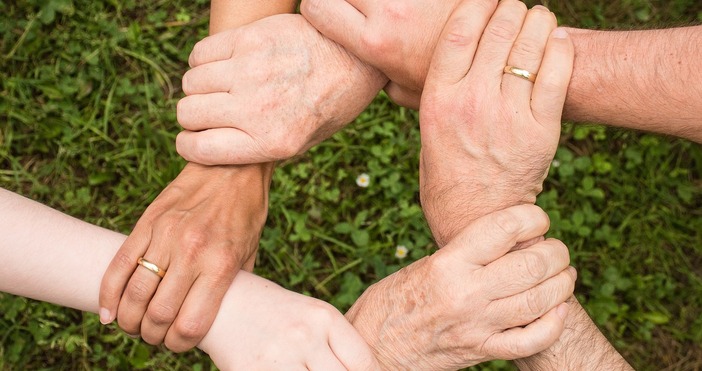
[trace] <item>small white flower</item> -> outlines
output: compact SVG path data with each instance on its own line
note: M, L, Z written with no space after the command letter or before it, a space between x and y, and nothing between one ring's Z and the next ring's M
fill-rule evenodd
M361 173L356 179L356 184L360 187L365 188L369 186L370 182L370 177L368 174L364 173Z
M396 248L395 255L396 258L402 259L406 257L408 253L408 249L406 246L402 245L398 245Z
M560 165L560 161L554 159L551 164L552 167L554 168L558 168Z

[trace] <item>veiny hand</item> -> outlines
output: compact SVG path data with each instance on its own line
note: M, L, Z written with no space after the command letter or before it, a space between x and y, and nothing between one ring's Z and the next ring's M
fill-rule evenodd
M286 14L269 17L242 27L207 37L196 45L190 57L191 70L183 76L183 89L187 96L178 103L178 121L186 130L177 137L177 150L185 159L203 164L243 164L286 159L301 153L330 136L354 119L372 100L387 80L380 72L368 67L337 44L319 34L302 16Z
M436 240L441 247L472 220L487 213L513 205L534 203L557 148L560 134L561 114L572 69L574 54L571 41L562 29L556 30L556 18L546 8L538 6L528 11L523 3L513 0L502 0L495 11L479 1L468 0L459 5L444 29L429 72L421 101L420 120L422 147L420 163L420 193L423 210ZM538 74L535 83L503 72L506 65L515 66Z
M381 70L391 81L385 88L390 97L400 105L418 109L421 93L437 40L448 18L460 0L301 0L301 14L323 34L338 43L365 62ZM485 9L494 8L498 0L472 0L474 6Z
M252 165L245 167L206 167L190 162L179 175L150 205L112 261L102 280L100 296L100 318L103 323L112 322L116 317L121 328L129 334L138 335L151 344L165 343L168 348L176 352L190 349L200 341L212 324L223 296L240 268L252 269L260 236L267 213L268 189L272 172L272 165ZM136 264L140 256L167 271L161 280L156 274Z
M221 370L317 370L321 371L362 370L378 370L379 366L367 344L340 312L327 303L286 290L271 282L247 272L240 272L224 298L220 311L208 334L198 346L207 353Z
M535 205L521 205L492 213L473 222L445 247L431 256L418 261L372 286L363 294L346 315L372 348L384 369L441 370L458 369L493 359L511 359L529 356L549 347L561 334L568 308L564 302L573 293L576 271L569 264L568 248L559 241L551 239L535 243L527 248L509 252L516 244L536 239L549 229L548 216Z

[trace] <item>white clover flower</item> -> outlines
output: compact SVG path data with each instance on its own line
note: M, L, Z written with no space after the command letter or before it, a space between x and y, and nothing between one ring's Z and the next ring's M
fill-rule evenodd
M554 168L558 168L560 165L560 161L555 159L554 159L551 164L552 167Z
M396 248L395 255L396 258L402 259L406 257L408 253L408 249L406 246L402 245L398 245Z
M356 179L356 184L360 187L365 188L369 186L370 182L370 177L368 174L364 173L361 173Z

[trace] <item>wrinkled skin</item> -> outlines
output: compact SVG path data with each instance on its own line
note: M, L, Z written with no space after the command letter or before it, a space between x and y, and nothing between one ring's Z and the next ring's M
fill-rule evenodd
M288 14L272 16L245 26L208 37L197 44L190 57L191 70L183 76L183 89L187 96L178 103L178 120L185 130L177 138L177 149L185 159L204 164L243 164L286 159L299 154L332 135L354 119L371 101L386 82L381 73L367 66L331 40L324 37L301 16Z

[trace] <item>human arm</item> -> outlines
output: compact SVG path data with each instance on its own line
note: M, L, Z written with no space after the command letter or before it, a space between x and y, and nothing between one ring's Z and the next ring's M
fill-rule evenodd
M568 301L570 309L565 323L564 330L560 337L549 349L529 357L514 360L520 370L537 371L558 370L602 370L623 371L634 370L600 331L584 309L573 295Z
M569 120L593 122L678 136L702 143L702 127L698 119L702 114L702 87L692 82L702 80L702 72L695 62L702 57L702 26L658 30L634 31L598 31L570 29L575 51L574 69L565 104L564 118ZM361 0L302 0L301 13L325 35L388 75L393 82L386 89L392 98L402 105L417 108L432 53L438 39L438 28L445 23L458 1L396 0L375 1ZM497 0L473 0L478 7L491 7Z
M558 139L560 111L567 85L572 61L572 49L567 38L549 38L556 21L544 7L527 12L517 1L503 0L497 9L476 9L474 3L464 2L456 11L454 20L444 30L442 47L437 49L425 94L428 109L420 112L422 147L420 175L420 192L425 213L435 237L442 246L453 246L447 253L459 246L467 253L485 256L483 238L497 237L520 228L519 221L533 221L535 217L514 218L513 209L496 202L505 197L514 204L530 204L538 191ZM492 329L485 329L485 324L504 325L499 315L474 305L484 300L484 293L472 287L475 278L460 272L470 271L468 262L444 253L444 247L439 252L376 284L366 291L346 315L375 351L379 361L389 369L459 368L490 358L476 358L473 344ZM558 242L541 238L548 228L545 224L543 229L503 243L506 247L534 245L525 249L508 253L492 262L514 272L507 277L498 275L480 278L479 282L516 284L544 274L544 266L567 277L566 269L573 274L568 282L573 283L576 277L556 250L530 250L535 247ZM545 49L543 64L550 72L540 76L532 92L531 82L503 75L502 66L509 61L538 71ZM533 303L549 299L548 308L559 307L571 295L566 284L561 289L532 294ZM508 358L520 357L524 345L514 339L503 346L516 353L487 352L493 357ZM520 54L512 42L535 42L534 47L541 52L537 57ZM541 305L515 306L505 309L503 315L537 314L533 309ZM513 261L525 253L529 255L528 262ZM453 298L441 297L444 291L455 291ZM526 336L523 340L539 343L539 339ZM442 258L449 256L452 264L441 263ZM481 39L473 34L481 35L487 24L487 30ZM511 25L513 29L505 30L503 25Z
M288 291L269 281L247 272L240 272L227 290L212 326L198 347L209 354L220 369L274 369L286 364L290 369L307 367L314 370L373 369L377 367L370 351L360 337L338 311L324 302ZM0 274L0 291L32 298L90 312L97 313L100 278L126 236L78 220L6 190L0 188L0 227L3 237L0 241L0 260L4 263Z
M532 203L539 191L558 143L562 108L570 78L574 50L569 36L562 30L552 31L556 25L554 17L543 8L529 10L521 25L516 14L527 11L519 2L503 0L485 30L479 46L475 47L471 33L479 34L483 28L479 23L472 28L462 27L459 13L452 16L434 57L425 88L420 115L422 142L420 184L425 214L440 245L456 236L455 228L460 228L482 212L519 203ZM626 370L628 365L606 340L576 300L572 297L564 334L550 349L519 362L520 366L528 366L534 369L601 369L597 367L565 367L572 364L578 366L594 366L600 363ZM503 73L503 65L517 66L538 73L534 83ZM463 60L454 57L456 40L467 40L470 46ZM512 28L494 28L495 24ZM445 151L447 147L461 150ZM473 58L470 50L477 50Z
M111 263L102 280L100 303L101 322L108 323L116 319L121 327L130 334L140 334L150 344L165 343L172 351L183 351L193 347L204 335L211 324L224 294L240 268L251 270L255 261L258 242L267 214L269 186L275 164L269 163L235 167L229 166L204 166L190 162L172 183L149 206ZM291 0L254 2L247 0L213 0L212 5L210 32L217 32L251 22L256 18L292 10L295 2ZM141 256L168 272L161 283L157 276L135 264Z

